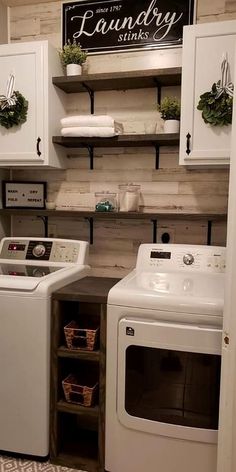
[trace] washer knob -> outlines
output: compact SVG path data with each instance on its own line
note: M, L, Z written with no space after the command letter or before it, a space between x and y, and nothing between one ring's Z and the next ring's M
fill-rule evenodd
M185 265L189 265L193 264L194 260L194 256L191 254L185 254L183 258L183 261Z
M43 244L39 244L35 246L32 251L33 255L38 258L44 256L46 249L44 245Z

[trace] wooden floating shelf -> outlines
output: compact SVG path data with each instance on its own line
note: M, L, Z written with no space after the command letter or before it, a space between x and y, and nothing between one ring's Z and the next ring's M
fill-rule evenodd
M135 219L146 220L163 219L167 220L172 219L180 220L182 219L199 220L203 219L215 221L223 220L227 219L227 213L190 213L177 211L175 212L158 212L152 213L130 212L107 212L85 211L57 210L31 209L0 209L0 215L2 216L6 215L19 216L43 216L56 218L57 217L91 218L98 219L98 220L105 219L115 220L116 219Z
M95 138L77 137L71 137L53 136L52 140L54 144L58 144L65 147L70 148L84 148L89 146L96 147L131 147L162 146L171 146L179 144L179 134L171 134L163 133L161 134L154 134L150 135L146 134L138 134L120 135L113 137L103 138L93 137Z
M84 407L84 406L73 403L69 403L63 400L61 400L57 402L57 410L62 412L80 414L91 417L92 416L97 418L99 414L99 410L98 405L97 405L93 407Z
M97 350L93 351L85 350L75 350L69 349L64 346L60 346L57 351L58 357L64 358L79 359L95 361L99 361L100 356L100 352Z
M75 93L86 92L88 88L92 91L126 90L129 89L145 88L169 86L180 85L181 83L181 68L178 67L171 68L132 71L117 72L101 73L77 76L72 76L68 77L66 76L54 77L52 80L53 84L67 93Z
M90 303L107 304L107 297L110 290L115 284L119 282L120 278L101 277L87 276L70 284L54 292L53 298L56 300L73 302L78 300L81 302ZM100 352L101 356L103 354Z

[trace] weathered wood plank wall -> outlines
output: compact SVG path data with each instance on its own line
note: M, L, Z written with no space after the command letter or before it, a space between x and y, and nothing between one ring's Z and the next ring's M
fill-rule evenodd
M228 190L228 170L189 170L178 166L178 148L162 148L160 163L160 170L154 170L155 155L153 149L96 150L95 169L90 172L88 159L85 152L78 152L79 158L68 159L68 170L59 171L38 171L22 170L14 171L14 178L25 180L39 179L48 181L49 194L59 203L63 200L70 204L88 207L94 207L94 193L102 190L117 191L119 184L132 181L141 185L143 210L148 212L161 210L165 211L177 209L181 212L226 211ZM90 261L95 275L124 276L134 265L138 247L141 242L152 242L152 225L148 222L117 220L111 223L108 219L104 222L96 222L94 230L94 244L91 248ZM26 0L16 0L10 10L10 25L11 41L28 41L38 39L49 39L57 48L61 45L61 1L55 1L38 3ZM123 123L125 132L144 132L144 123L148 120L157 122L158 130L162 127L156 108L156 91L151 89L141 90L96 93L96 113L107 113ZM181 65L181 50L155 51L89 57L88 66L90 72L138 69ZM158 240L163 232L170 232L171 242L206 244L206 222L174 221L160 221L158 227ZM236 0L199 0L197 6L197 22L217 21L236 18ZM88 239L88 224L84 221L61 218L50 221L50 231L60 237L74 237ZM31 218L14 218L14 235L25 235L26 229L30 235L42 235L42 223ZM88 113L88 99L86 94L68 96L68 112ZM225 244L226 232L225 223L213 225L213 244ZM168 88L163 92L179 94L179 90Z

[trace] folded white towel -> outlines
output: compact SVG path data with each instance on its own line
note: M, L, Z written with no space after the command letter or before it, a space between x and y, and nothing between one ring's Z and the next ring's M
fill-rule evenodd
M115 136L118 134L115 130L114 127L69 127L65 128L61 128L61 135L65 137L110 137Z
M114 125L114 119L111 117L107 115L77 115L75 116L68 116L60 120L61 122L61 126L62 128L69 127L74 127L78 126L87 127L113 127Z

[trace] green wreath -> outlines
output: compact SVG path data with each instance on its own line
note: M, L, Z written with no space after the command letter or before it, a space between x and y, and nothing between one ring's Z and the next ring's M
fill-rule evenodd
M227 54L224 54L223 59L221 65L221 79L217 82L213 84L210 92L206 92L200 95L200 99L197 108L198 110L202 111L202 117L205 123L207 123L213 126L226 126L232 123L233 98L234 90L234 86L232 82L228 80L229 74L229 64L227 58Z
M202 111L202 117L205 123L207 123L213 126L222 126L232 124L233 97L228 94L225 90L219 95L218 90L219 82L213 84L210 92L205 92L204 94L200 95L200 99L197 108L198 110Z
M1 107L0 103L0 125L8 129L14 126L20 125L26 122L28 109L28 101L24 97L19 91L14 91L12 97L15 104L4 103Z

